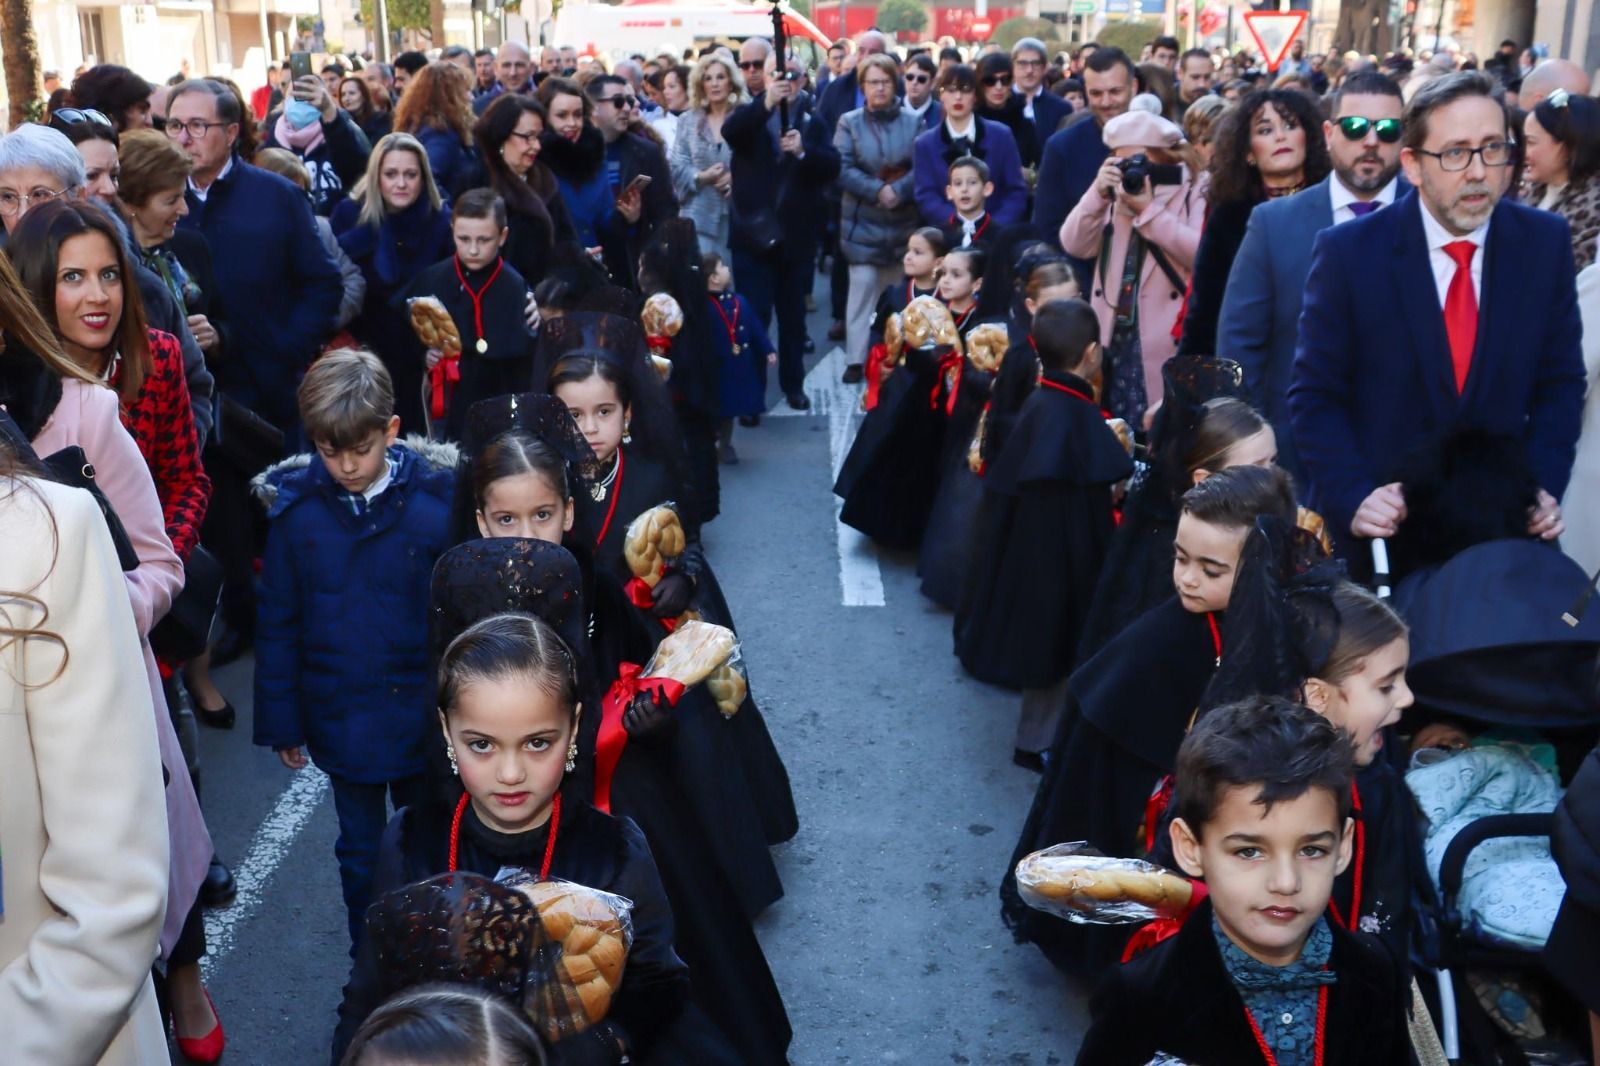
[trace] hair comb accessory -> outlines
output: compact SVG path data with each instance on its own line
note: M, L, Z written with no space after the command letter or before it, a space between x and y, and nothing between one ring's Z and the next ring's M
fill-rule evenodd
M1558 88L1547 97L1546 100L1552 108L1561 109L1568 107L1570 100L1570 94L1565 88Z

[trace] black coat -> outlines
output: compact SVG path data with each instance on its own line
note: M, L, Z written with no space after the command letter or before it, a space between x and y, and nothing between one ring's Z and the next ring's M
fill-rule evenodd
M843 500L840 520L882 544L895 549L915 549L921 542L939 485L941 452L945 435L945 419L928 398L939 382L937 359L927 352L907 350L904 363L893 371L884 383L878 403L864 419L832 489Z
M956 651L965 669L980 680L1019 689L1045 688L1059 681L1070 668L1089 601L1114 528L1110 487L1130 474L1133 464L1092 400L1092 387L1071 374L1048 372L1044 380L1077 390L1083 398L1042 385L1024 404L1007 445L984 472L981 510L966 585L955 619Z
M308 153L303 154L276 140L276 125L281 112L270 113L264 124L266 134L263 147L279 147L293 152L301 159L310 177L314 210L319 215L328 216L354 186L364 177L371 149L371 142L347 111L337 109L333 120L321 122L324 140Z
M674 191L669 167L663 149L653 141L641 135L629 133L623 136L618 143L620 159L619 190L625 189L636 176L648 175L653 181L642 193L642 209L638 224L629 226L620 213L613 213L610 225L602 236L606 262L614 280L628 287L636 287L636 273L639 256L658 226L678 215L679 205Z
M1562 985L1591 1012L1600 1013L1600 972L1594 965L1593 945L1600 942L1600 748L1594 749L1584 761L1555 812L1556 826L1552 838L1552 849L1568 888L1543 956L1546 966Z
M1005 105L997 110L981 103L976 112L979 117L1000 123L1009 129L1016 143L1022 168L1035 167L1041 162L1042 142L1035 120L1028 118L1025 113L1025 102L1020 95L1014 93L1009 96Z
M1178 354L1210 355L1216 353L1217 333L1224 294L1233 262L1243 241L1251 214L1256 205L1253 201L1218 204L1209 211L1196 254L1189 297L1186 306Z
M1194 1066L1245 1066L1263 1061L1243 1000L1228 975L1212 925L1212 909L1209 899L1198 907L1175 936L1105 974L1091 1002L1091 1026L1078 1052L1077 1066L1144 1066L1160 1051ZM1410 1061L1407 1015L1409 996L1404 982L1385 951L1372 939L1346 932L1330 919L1333 943L1329 966L1339 979L1328 988L1324 1066L1403 1066Z
M757 251L751 243L749 219L760 211L774 212L783 237L779 252L786 259L807 261L814 256L824 202L823 191L840 173L840 156L833 144L833 129L808 107L792 100L789 109L791 127L802 131L802 158L779 152L776 113L768 111L764 93L727 116L722 133L732 152L732 177L730 245L744 251Z

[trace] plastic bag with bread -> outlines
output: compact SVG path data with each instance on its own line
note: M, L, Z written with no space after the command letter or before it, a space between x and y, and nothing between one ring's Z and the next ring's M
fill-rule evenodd
M670 678L686 688L706 680L721 667L729 663L737 651L737 641L731 629L700 620L691 619L681 623L659 643L653 656L641 673L646 678Z
M668 502L642 512L627 526L623 547L624 558L632 574L654 589L663 575L665 568L682 556L687 546L687 537L674 503Z
M649 361L663 381L670 380L673 364L667 353L671 351L672 339L678 335L684 323L681 307L670 294L662 292L653 294L646 299L640 314L641 327L645 335Z
M1187 913L1194 890L1190 880L1145 860L1106 857L1082 842L1060 844L1029 854L1018 863L1015 873L1020 897L1031 907L1079 924L1125 924L1145 922L1159 917L1178 918Z
M990 373L998 373L1009 346L1009 337L1005 323L982 323L973 328L966 338L966 356L971 366L977 370Z
M622 980L626 959L633 941L631 900L564 880L536 881L531 871L519 870L498 878L500 883L523 893L534 901L546 938L550 979L532 983L524 990L523 1007L547 1041L554 1042L587 1029L604 1019Z
M440 300L430 296L412 298L408 302L411 327L425 348L438 350L448 357L459 357L462 351L460 335L452 318Z

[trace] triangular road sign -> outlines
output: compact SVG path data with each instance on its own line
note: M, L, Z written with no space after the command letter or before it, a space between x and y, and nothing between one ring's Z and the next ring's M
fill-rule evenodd
M1246 27L1258 46L1269 69L1275 72L1287 55L1293 41L1303 28L1310 12L1301 10L1285 12L1271 11L1250 11L1243 15Z

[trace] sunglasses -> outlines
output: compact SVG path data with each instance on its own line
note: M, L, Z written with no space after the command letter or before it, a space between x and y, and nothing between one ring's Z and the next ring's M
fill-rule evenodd
M113 124L108 117L98 110L73 108L68 107L57 109L51 112L52 121L58 120L65 125L77 125L87 123L110 129L114 128Z
M1013 83L1013 79L1011 75L992 75L982 80L982 84L986 87L992 87L1004 85L1008 86Z
M741 70L758 70L764 67L764 61L742 61L738 64Z
M600 99L597 103L608 103L620 109L625 108L632 108L638 105L638 98L632 95L620 94Z
M1347 116L1337 120L1337 124L1344 136L1351 141L1362 141L1369 132L1375 132L1379 141L1388 144L1394 144L1400 140L1403 130L1402 120L1390 118L1374 120L1358 116Z
M925 84L932 80L930 75L924 74L905 74L904 79L907 83L918 84Z

